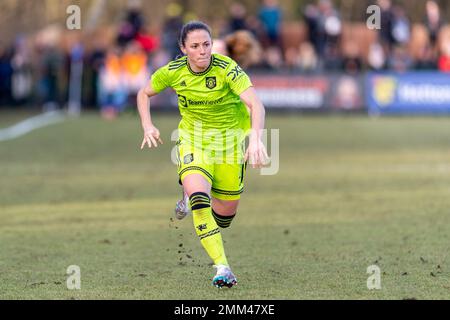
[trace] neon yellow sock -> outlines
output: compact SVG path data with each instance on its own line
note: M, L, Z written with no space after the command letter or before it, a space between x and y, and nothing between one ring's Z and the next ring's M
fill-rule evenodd
M228 264L223 245L221 234L218 226L212 214L210 203L210 199L207 194L198 192L191 195L190 199L193 217L194 226L197 234L199 237L202 245L207 253L213 261L215 265L228 265Z

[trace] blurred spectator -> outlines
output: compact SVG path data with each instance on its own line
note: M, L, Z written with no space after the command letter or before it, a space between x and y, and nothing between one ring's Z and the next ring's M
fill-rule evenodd
M381 24L379 32L379 40L384 49L386 54L388 54L394 42L392 35L392 24L393 18L392 5L391 0L377 0L377 4L381 10L380 14L381 16Z
M168 63L169 60L170 62L170 57L167 51L163 50L157 50L157 51L153 53L150 57L149 68L151 70L156 70L161 67Z
M69 73L65 68L69 66L64 53L61 49L63 30L58 24L46 26L46 27L38 31L35 38L34 65L37 81L37 97L39 102L42 106L43 112L59 109L65 92Z
M117 44L122 47L126 45L129 41L133 40L135 36L135 30L134 30L132 25L127 21L122 21L119 27L117 39Z
M320 9L322 28L324 29L327 41L329 43L332 45L336 44L338 39L341 34L342 30L342 22L339 14L337 10L333 7L333 3L329 0L320 0Z
M360 56L360 51L359 47L356 43L352 42L349 42L346 46L344 56L343 54L343 59L342 64L344 72L349 73L347 74L355 75L361 72L363 68L363 64L361 59Z
M282 18L282 13L281 9L278 5L278 0L264 0L262 6L259 11L259 19L265 32L265 36L262 42L264 47L276 46L281 47L280 34L280 30Z
M316 42L317 54L321 60L331 58L327 56L331 53L333 60L336 56L335 51L336 51L335 47L338 46L342 29L342 22L340 17L337 11L330 0L320 0L319 3L317 20L315 28L317 33L315 34Z
M315 52L320 52L323 45L320 40L324 41L319 36L319 10L317 6L313 4L308 4L305 8L304 15L303 15L307 29L307 41L313 45Z
M303 73L312 73L316 71L318 66L317 61L317 57L315 54L313 46L308 42L303 42L298 48L294 47L290 47L286 49L285 56L285 64L289 71L295 71Z
M52 43L40 43L38 46L38 52L40 53L39 62L39 84L38 86L39 96L43 104L43 111L50 111L58 109L60 107L61 89L61 84L60 82L61 78L60 74L63 70L64 60L62 53L57 46Z
M437 68L437 60L435 56L435 52L431 46L429 45L424 45L419 52L419 55L414 67L417 70L436 70Z
M84 47L80 42L76 42L70 50L69 60L70 68L68 72L70 78L68 88L68 113L71 115L79 115L81 111L82 81L83 73L83 69Z
M138 90L144 86L148 79L149 70L148 69L148 62L146 54L137 41L129 43L123 52L118 48L112 48L108 50L104 65L100 70L99 83L99 100L102 116L107 119L113 119L121 112L125 110L127 99L130 98L134 99Z
M334 72L338 71L342 71L343 67L343 63L341 53L338 46L336 45L332 45L334 46L327 46L323 62L323 67L325 71L330 71Z
M376 43L371 44L369 48L368 59L368 65L371 70L375 70L378 71L384 69L386 66L386 56L382 46L379 42L374 42Z
M161 44L162 48L166 51L170 59L174 59L178 56L182 54L178 43L179 33L183 25L183 21L181 16L182 8L179 4L171 3L166 8L166 19L163 25L162 32L161 40Z
M246 16L247 14L246 9L243 4L236 2L234 2L230 7L230 15L228 29L228 33L232 33L239 30L247 30Z
M318 58L315 52L313 47L309 42L305 42L300 45L299 57L300 63L300 69L304 72L313 72L317 70L318 66Z
M128 10L127 14L126 21L128 21L132 27L135 36L140 31L144 24L144 20L142 15L141 13L142 7L141 0L129 0L128 3Z
M441 18L440 9L438 4L433 0L428 0L426 3L426 10L424 22L426 29L427 29L431 46L435 46L438 35L443 25L443 22Z
M11 95L14 103L20 104L25 102L31 96L33 87L32 78L32 70L30 53L26 39L22 36L18 36L16 40L14 50L14 54L11 60L11 64L13 71L11 82Z
M285 51L285 55L284 60L286 68L291 71L295 71L299 70L299 63L300 65L298 48L294 47L288 47Z
M257 16L251 14L247 16L246 21L246 26L247 30L251 32L253 35L258 41L264 37L264 32L262 29L261 23Z
M212 53L215 53L228 56L229 54L228 50L227 49L227 45L224 40L220 39L213 39L212 49Z
M391 30L393 39L395 45L401 45L399 46L406 45L410 41L411 33L411 27L410 22L403 7L398 5L393 8L393 12Z
M396 46L393 50L391 55L388 59L387 64L388 68L394 71L399 72L404 72L409 70L412 69L414 63L412 58L410 55L406 46Z
M13 70L11 63L12 51L2 44L0 42L0 105L4 104L7 105L11 103L11 86Z
M149 71L147 67L147 57L145 53L141 48L137 42L131 42L127 47L124 52L121 58L121 66L124 78L123 81L126 85L127 94L134 96L136 95L140 88L144 87L148 79Z
M160 44L159 42L159 38L155 36L154 36L147 32L146 28L142 27L139 31L136 36L135 39L142 49L148 54L149 54L158 49Z
M441 45L441 53L438 62L438 67L441 72L450 72L450 41L448 37L444 39Z
M143 18L141 12L141 0L133 0L129 2L128 9L126 13L126 17L124 21L120 24L119 29L117 40L118 45L123 47L127 45L131 41L135 39L141 29L143 25Z
M250 67L258 65L261 63L262 55L262 50L259 44L253 34L248 31L241 30L233 33L225 37L224 42L225 40L226 50L229 56L235 60L242 68L247 69Z
M84 86L86 93L86 101L88 105L92 106L96 106L100 103L98 102L99 90L99 76L101 67L103 66L106 54L106 48L101 44L97 42L94 42L94 47L92 51L86 54L85 59L85 67L84 78L88 82Z
M102 117L106 119L114 119L118 114L120 112L124 110L125 104L127 97L120 58L120 50L117 48L110 48L107 53L104 65L100 70L99 79L99 95L98 100L100 104Z
M263 71L279 71L283 65L283 59L281 51L278 47L270 47L263 51L263 54L261 62L257 67L258 70Z

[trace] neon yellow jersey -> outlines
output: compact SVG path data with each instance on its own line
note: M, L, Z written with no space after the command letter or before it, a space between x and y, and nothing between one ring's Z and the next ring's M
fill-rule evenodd
M173 88L178 96L178 105L182 118L179 124L180 136L184 140L195 143L196 148L200 144L196 141L201 141L201 148L208 146L216 150L222 150L230 148L243 141L245 134L250 128L250 120L249 113L245 105L240 99L239 95L253 85L248 76L231 58L217 54L212 54L211 63L205 71L197 73L190 69L186 56L173 61L158 69L151 77L151 83L154 91L159 92L169 87Z

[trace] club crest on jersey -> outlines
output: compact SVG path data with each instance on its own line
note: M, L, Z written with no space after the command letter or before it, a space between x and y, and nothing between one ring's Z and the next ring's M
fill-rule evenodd
M216 87L216 77L206 77L206 87L210 89L212 89Z

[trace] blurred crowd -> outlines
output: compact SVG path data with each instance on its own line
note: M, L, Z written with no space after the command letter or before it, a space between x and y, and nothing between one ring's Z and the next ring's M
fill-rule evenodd
M423 22L413 25L403 7L388 0L376 1L381 10L381 28L374 31L375 36L364 49L357 39L345 38L346 24L331 0L319 0L306 6L302 14L304 22L300 24L303 31L294 30L286 31L281 8L277 0L263 0L257 12L249 12L243 4L237 2L230 5L228 18L218 27L213 21L205 21L214 27L214 52L229 55L248 71L285 72L300 74L312 74L326 72L337 72L355 74L370 70L390 70L401 72L412 70L431 70L450 71L450 36L442 36L445 25L438 3L433 0L426 1ZM98 108L104 117L110 119L115 117L129 105L134 105L135 95L138 89L145 85L152 71L181 55L177 41L179 32L185 20L182 6L172 2L166 7L165 18L159 32L149 32L146 20L138 6L130 6L116 27L113 41L108 43L101 38L95 39L88 45L82 41L74 41L61 45L61 33L50 27L33 37L27 36L18 36L12 45L0 45L0 105L19 105L37 101L44 110L58 109L70 104L71 99L84 105ZM300 41L293 41L291 34L300 34ZM364 21L360 21L365 31L369 31Z

